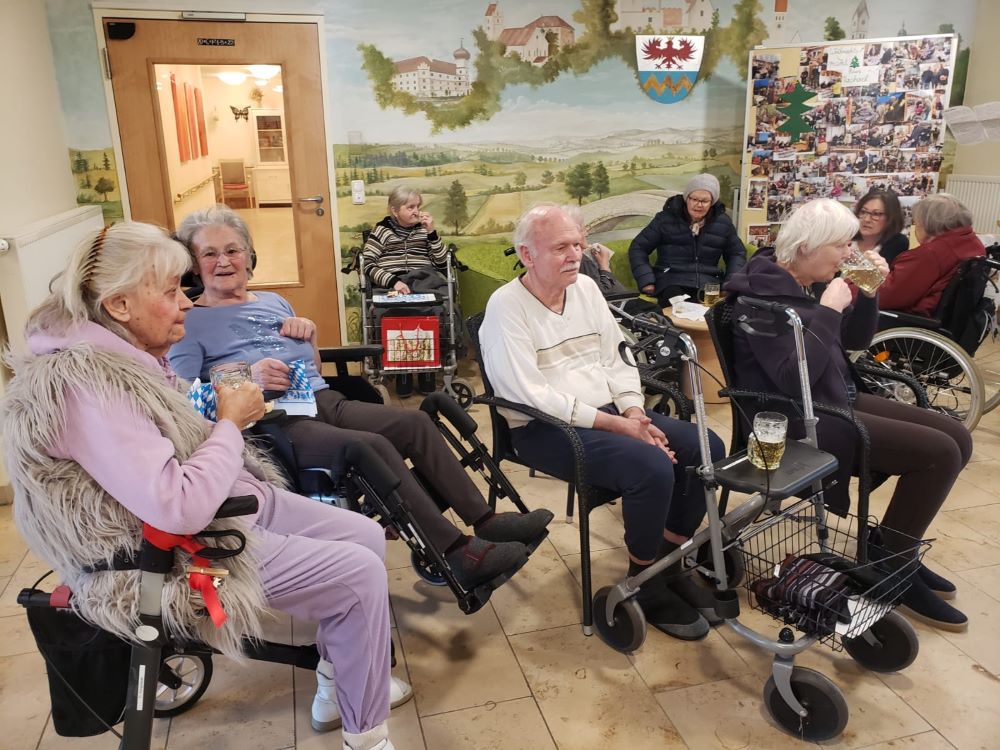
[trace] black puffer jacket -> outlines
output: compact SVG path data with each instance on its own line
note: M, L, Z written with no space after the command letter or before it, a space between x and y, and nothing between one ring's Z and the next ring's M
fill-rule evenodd
M696 289L709 282L726 280L746 264L746 251L730 218L726 215L724 205L717 201L709 210L705 222L697 236L692 235L689 218L683 196L679 194L668 198L663 208L635 238L629 248L629 260L633 274L640 289L649 284L655 284L657 295L667 286L682 286ZM658 251L655 267L650 262L650 257L654 251ZM725 273L718 267L720 259L725 259Z

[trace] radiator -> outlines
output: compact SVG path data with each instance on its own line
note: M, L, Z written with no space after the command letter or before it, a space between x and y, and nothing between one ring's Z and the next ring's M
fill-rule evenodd
M962 202L972 212L974 230L980 234L996 234L998 230L997 222L1000 218L1000 177L990 176L966 175L952 174L948 178L945 190Z
M50 282L55 275L64 270L69 258L76 246L85 236L101 229L104 223L100 206L80 207L55 215L0 236L0 303L10 345L16 351L22 350L24 345L23 332L28 313L48 295Z

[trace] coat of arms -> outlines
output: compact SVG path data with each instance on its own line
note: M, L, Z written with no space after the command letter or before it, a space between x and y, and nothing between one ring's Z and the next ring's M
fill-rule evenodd
M653 99L661 103L673 103L685 97L694 86L702 60L704 41L704 36L652 35L636 35L635 40L639 82L642 89Z

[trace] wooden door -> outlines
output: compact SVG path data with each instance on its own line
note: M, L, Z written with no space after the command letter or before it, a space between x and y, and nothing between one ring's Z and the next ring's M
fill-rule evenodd
M167 64L188 65L281 65L288 175L291 189L291 212L298 269L294 279L272 283L255 281L252 288L274 290L288 299L298 314L317 322L321 346L341 343L337 282L338 263L335 257L322 91L318 25L305 23L183 21L127 18L104 18L105 38L132 220L173 228L173 196L166 169L162 118L172 114L159 112L154 66Z

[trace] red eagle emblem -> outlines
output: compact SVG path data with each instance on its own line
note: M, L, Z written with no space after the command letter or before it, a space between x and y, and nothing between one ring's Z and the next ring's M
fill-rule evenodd
M673 37L668 37L665 46L661 46L661 39L657 36L643 45L642 52L647 60L657 60L655 68L660 69L680 68L680 62L691 60L696 50L690 40L684 39L675 47L673 41Z

